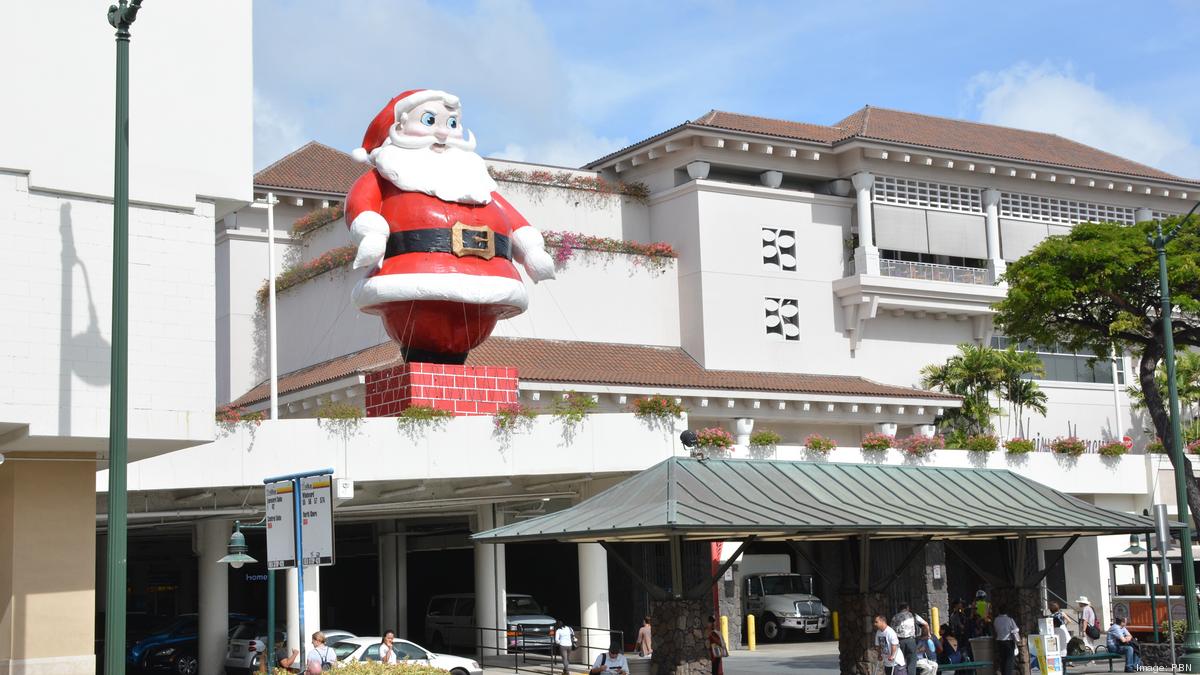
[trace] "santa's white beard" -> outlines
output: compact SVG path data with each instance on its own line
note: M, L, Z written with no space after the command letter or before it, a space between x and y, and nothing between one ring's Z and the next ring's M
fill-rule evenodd
M421 192L446 201L475 204L488 204L491 200L491 194L498 188L488 172L487 165L477 153L448 145L443 152L435 152L427 147L408 149L389 144L377 150L374 156L374 164L379 173L401 190Z

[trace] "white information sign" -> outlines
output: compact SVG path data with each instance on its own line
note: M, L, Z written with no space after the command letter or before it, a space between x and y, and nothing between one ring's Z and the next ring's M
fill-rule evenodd
M326 566L334 564L333 511L333 481L330 475L301 478L301 500L303 559L303 564L307 566Z
M280 569L296 567L295 524L294 485L292 481L283 481L265 485L268 569Z

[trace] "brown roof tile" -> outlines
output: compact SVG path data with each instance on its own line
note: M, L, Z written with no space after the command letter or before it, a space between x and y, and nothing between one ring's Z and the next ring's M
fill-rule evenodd
M467 365L501 365L515 367L521 380L570 384L618 385L649 388L715 389L806 394L916 398L956 400L952 395L884 384L854 376L800 374L741 371L705 370L681 348L587 342L493 337L470 354ZM280 394L295 391L399 362L401 358L396 343L388 342L281 376L279 384ZM256 403L270 396L265 381L232 403L239 406Z
M344 194L348 192L355 180L369 169L368 165L357 162L347 153L314 141L308 143L260 171L254 177L255 187L277 188L309 192Z

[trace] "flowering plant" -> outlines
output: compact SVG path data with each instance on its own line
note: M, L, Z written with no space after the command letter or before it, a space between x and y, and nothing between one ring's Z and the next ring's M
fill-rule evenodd
M542 233L547 246L553 249L552 255L557 268L562 269L572 260L577 252L582 251L594 253L609 261L617 254L631 255L633 264L644 266L652 272L657 273L664 271L677 254L670 245L664 242L645 243L583 234L574 232L549 230Z
M1103 444L1098 450L1099 454L1108 457L1118 457L1126 454L1127 450L1123 443L1118 441Z
M398 430L413 440L420 437L426 431L442 429L454 415L452 411L425 405L411 405L400 412L396 418Z
M1186 452L1192 454L1196 454L1200 455L1200 438L1191 442L1186 445Z
M874 432L872 432L865 435L861 442L861 448L865 451L884 451L894 446L895 436Z
M291 227L292 236L302 237L323 226L344 217L344 210L342 206L336 205L314 210L296 220Z
M1022 455L1033 451L1035 447L1033 440L1016 437L1018 438L1011 438L1004 442L1004 446L1008 454L1017 455Z
M609 181L598 176L580 175L571 171L563 171L553 172L545 170L537 170L527 171L515 168L503 169L489 166L489 173L494 180L508 182L595 192L602 195L620 195L629 197L643 203L647 202L649 195L649 189L644 183L636 182L631 183Z
M217 423L225 425L233 425L242 422L248 422L257 425L263 421L264 415L262 411L250 412L245 412L241 407L230 404L216 408L215 415L215 419Z
M1057 454L1073 457L1077 457L1081 455L1085 452L1086 446L1082 440L1072 435L1067 437L1057 437L1051 444L1051 451Z
M636 417L647 420L667 421L681 417L686 410L681 403L677 403L674 399L659 395L654 395L648 397L635 399L632 403L631 407Z
M353 244L342 247L335 248L306 263L289 267L276 276L276 292L280 292L331 270L348 265L355 259L357 249ZM260 304L265 303L268 295L268 283L265 279L257 292L257 299Z
M537 412L519 404L513 404L499 409L493 417L494 434L503 435L510 435L514 433L528 431L532 426L533 421L536 417Z
M772 448L778 445L782 439L781 435L772 430L762 430L751 434L749 442L750 447L767 448Z
M732 447L734 443L733 437L728 431L715 427L702 429L696 433L696 437L699 444L702 447L721 449L726 449Z
M998 439L995 435L987 434L971 436L966 439L965 445L965 449L972 452L993 452L999 447Z
M814 452L827 453L836 447L836 443L832 439L816 434L811 434L805 438L804 443L805 448Z
M910 456L918 457L926 455L935 450L945 448L945 441L943 435L936 435L931 437L927 437L919 435L911 435L897 440L897 447L906 454Z

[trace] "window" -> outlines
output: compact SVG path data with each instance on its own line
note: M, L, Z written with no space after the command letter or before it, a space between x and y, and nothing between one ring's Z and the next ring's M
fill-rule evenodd
M1114 222L1126 224L1134 224L1134 209L1125 207L1076 201L1042 196L1003 192L1001 196L999 211L1000 216L1033 221L1072 224L1083 222Z
M1029 343L1020 343L1017 349L1036 352L1045 367L1045 375L1037 379L1045 381L1077 382L1107 384L1113 383L1113 363L1111 358L1098 358L1094 354L1067 351L1062 345L1036 346ZM993 336L991 345L998 349L1005 349L1013 342L1004 336ZM1125 374L1120 368L1117 372L1117 384L1125 384Z
M979 188L877 175L873 183L873 200L877 202L965 212L982 213L982 190Z
M430 616L453 616L454 608L455 598L451 597L442 597L431 599L427 614Z
M765 302L765 330L768 337L788 341L798 341L800 335L798 315L798 303L797 299L766 297Z
M770 269L786 271L796 271L796 239L794 230L770 228L763 227L762 232L762 253L764 266Z
M543 610L534 598L527 596L508 596L506 600L506 612L510 615L531 615L542 614Z
M982 269L987 269L987 261L980 259L902 251L882 249L880 253L883 260L895 260L940 265L944 265Z
M412 643L400 640L396 640L393 644L393 648L398 660L424 660L430 657L423 649Z

